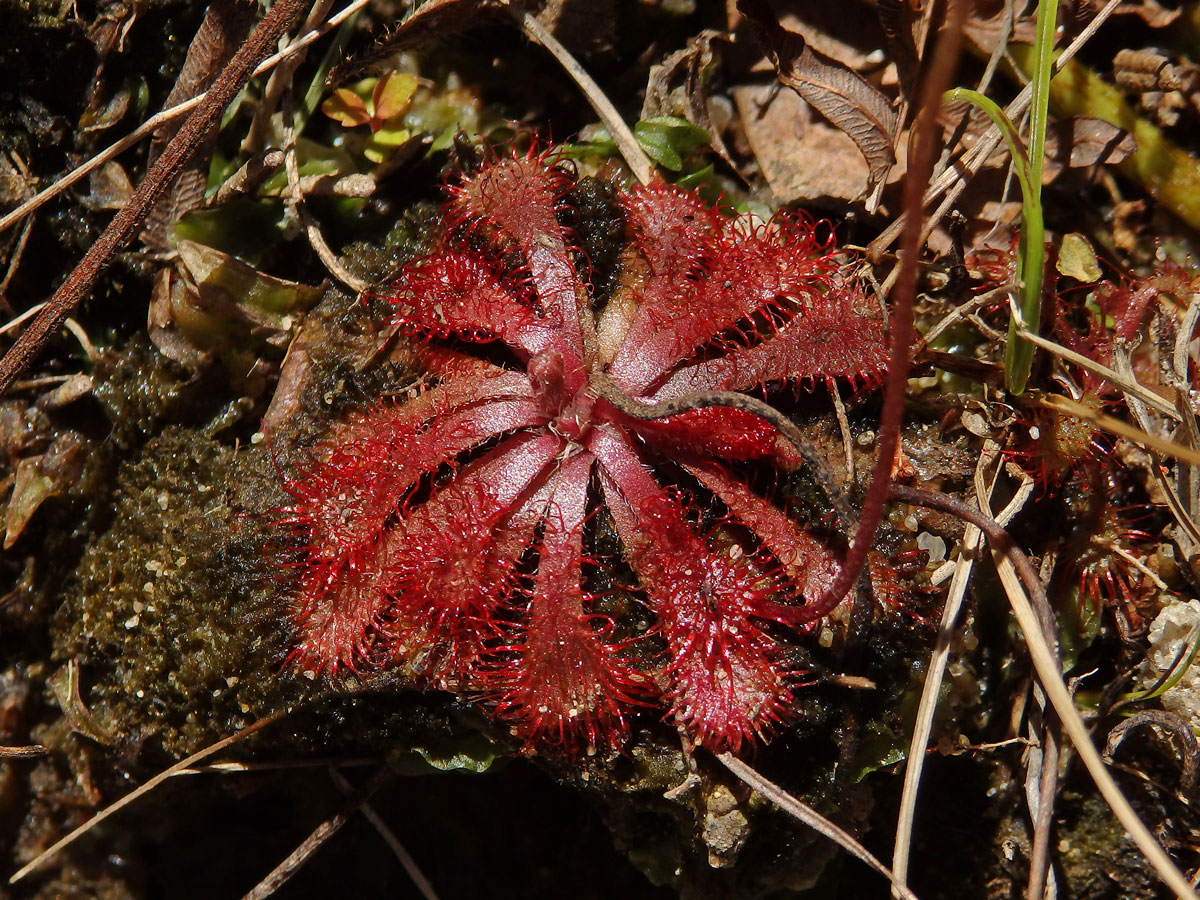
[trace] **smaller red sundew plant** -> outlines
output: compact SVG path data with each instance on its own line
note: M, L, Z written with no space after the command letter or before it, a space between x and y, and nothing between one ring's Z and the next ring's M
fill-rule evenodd
M1067 348L1111 369L1114 348L1118 343L1133 347L1160 289L1155 279L1137 282L1128 279L1098 282L1066 291L1048 290L1045 306L1053 337ZM1089 461L1109 466L1110 445L1092 423L1056 411L1038 408L1019 416L1010 453L1047 493L1055 493L1077 467ZM1071 365L1076 380L1071 389L1075 400L1100 412L1120 394L1102 375Z
M1112 610L1120 634L1127 638L1143 633L1147 624L1144 613L1157 593L1155 551L1159 542L1152 532L1160 530L1155 506L1139 499L1140 490L1130 485L1130 477L1121 464L1106 457L1104 462L1089 459L1072 471L1063 489L1064 497L1071 497L1072 519L1078 523L1061 548L1055 577L1057 589L1076 601L1081 620L1097 616L1104 610Z
M722 214L688 192L658 182L617 192L629 243L621 258L620 284L597 317L586 263L571 227L573 174L543 153L495 158L453 183L437 250L407 265L383 295L393 306L392 323L416 342L429 378L404 404L381 403L342 422L314 452L309 470L285 479L292 500L281 516L302 545L290 613L296 666L312 673L402 665L429 685L477 698L530 750L554 746L567 753L625 742L633 709L656 705L699 746L736 752L788 718L800 674L788 662L788 645L828 611L816 605L840 570L835 554L753 486L752 472L784 473L801 465L801 456L745 394L821 380L878 383L888 360L884 321L878 302L841 274L830 245L802 215L782 214L765 223ZM653 624L648 635L622 636L622 624L601 613L587 571L628 570ZM621 560L595 558L592 535L600 510L621 545ZM675 414L647 417L644 412L665 407Z
M1154 590L1148 547L1156 544L1154 537L1133 525L1148 515L1147 505L1119 506L1113 498L1124 495L1129 476L1114 452L1114 441L1089 421L1044 408L1032 408L1019 413L1010 453L1041 487L1044 493L1087 508L1080 514L1085 523L1063 544L1056 581L1060 589L1077 604L1082 619L1111 609L1122 634L1131 635L1145 628L1140 608ZM1047 291L1046 314L1054 339L1072 351L1112 369L1115 350L1120 345L1135 353L1145 322L1156 307L1160 292L1178 292L1187 282L1186 272L1168 269L1144 279L1118 278ZM1117 413L1121 394L1104 376L1068 362L1068 378L1060 379L1076 401L1099 412ZM1135 355L1131 363L1140 381L1153 384L1159 375Z

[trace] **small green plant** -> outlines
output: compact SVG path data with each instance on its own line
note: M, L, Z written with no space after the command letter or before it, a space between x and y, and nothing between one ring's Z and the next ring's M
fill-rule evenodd
M404 119L418 86L417 78L410 73L392 71L378 78L366 78L350 87L338 88L321 106L322 112L347 128L368 125L372 134L364 150L364 156L373 163L380 163L396 147L412 137Z
M1039 328L1045 252L1041 191L1057 4L1057 0L1039 0L1036 23L1035 62L1032 84L1028 149L1022 141L1017 127L994 101L973 89L957 88L945 93L946 100L971 102L989 116L1000 131L1013 159L1013 166L1022 190L1023 207L1017 266L1018 300L1009 328L1005 364L1007 389L1015 395L1024 391L1031 368L1034 346L1020 335L1022 327L1035 332Z
M696 173L689 164L697 161L692 154L709 143L709 134L703 129L677 116L657 116L637 121L631 130L638 144L650 159L662 168L687 177ZM602 124L585 128L586 136L576 143L564 145L558 149L560 156L612 156L618 154L617 146L610 133Z

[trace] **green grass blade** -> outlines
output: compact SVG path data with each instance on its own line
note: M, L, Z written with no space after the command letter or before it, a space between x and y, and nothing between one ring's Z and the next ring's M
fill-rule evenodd
M1041 188L1057 8L1057 0L1039 0L1037 16L1036 61L1033 75L1028 163L1029 190L1024 199L1018 265L1020 321L1015 315L1010 321L1005 363L1007 387L1012 394L1023 393L1031 368L1035 346L1019 336L1022 326L1035 333L1040 325L1040 310L1045 258L1044 229L1041 202Z

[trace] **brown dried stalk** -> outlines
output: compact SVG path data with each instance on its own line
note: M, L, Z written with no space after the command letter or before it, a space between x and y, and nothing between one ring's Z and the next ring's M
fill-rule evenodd
M251 34L209 91L205 99L191 114L151 168L126 206L122 208L33 321L0 361L0 394L4 393L31 362L90 291L114 255L137 231L154 205L204 139L210 128L249 78L257 65L274 47L300 11L308 5L308 0L278 0Z

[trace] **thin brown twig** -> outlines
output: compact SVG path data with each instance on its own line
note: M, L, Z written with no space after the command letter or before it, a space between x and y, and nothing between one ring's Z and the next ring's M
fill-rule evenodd
M285 165L288 187L288 203L304 229L310 245L330 274L356 294L365 291L369 286L367 282L347 270L325 240L316 221L308 211L300 181L298 162L296 150L296 135L292 117L292 110L288 109L285 113L284 143Z
M855 479L855 467L853 449L853 439L850 428L846 407L837 385L831 381L827 383L828 392L832 400L842 439L846 470L846 474L843 480L847 484L853 483Z
M1037 758L1040 769L1037 779L1037 807L1032 811L1034 830L1025 900L1043 900L1048 876L1050 871L1050 851L1055 802L1057 793L1061 746L1060 726L1051 708L1043 708L1040 724L1040 735L1037 746L1029 751L1028 758ZM1041 703L1045 704L1045 696L1039 691Z
M833 608L855 584L863 568L877 528L880 522L896 456L908 382L909 354L913 333L913 313L920 249L920 226L923 192L931 173L935 158L938 101L949 85L957 62L967 4L962 0L948 0L945 20L936 40L933 56L920 91L920 113L916 128L916 148L910 160L905 186L905 207L908 217L902 240L899 276L892 294L893 306L889 322L891 354L882 402L876 458L871 481L846 558L833 584L815 606Z
M385 783L394 777L394 773L388 767L382 767L363 787L353 792L339 812L322 822L282 861L261 881L244 896L242 900L264 900L275 892L292 877L323 844L343 827L357 809Z
M256 155L266 147L266 142L271 132L270 121L288 89L292 87L292 81L297 69L303 61L304 55L298 54L282 62L271 74L263 91L261 100L241 145L242 152ZM334 0L315 0L300 29L301 33L314 31L326 17Z
M956 307L948 313L932 328L928 330L924 336L926 344L931 344L943 333L960 319L967 317L976 310L998 300L1005 299L1010 295L1013 288L1013 284L1006 284L975 296Z
M526 35L550 52L580 89L606 128L631 171L641 184L648 184L654 175L653 165L618 111L587 71L553 35L531 13L521 10L517 4L511 4L506 8L521 26Z
M45 755L48 751L46 747L41 745L30 745L18 746L0 745L0 759L15 759L36 758Z
M42 852L10 877L9 884L15 884L39 868L82 835L139 798L152 791L165 781L182 771L238 742L287 715L289 711L282 711L266 717L176 763L130 793L106 807L86 822L73 830Z
M912 891L897 881L895 875L850 834L763 776L753 768L730 753L724 752L715 756L735 776L807 826L831 840L892 882L893 889L902 900L918 900Z
M32 227L32 220L28 220L23 227L10 256L8 266L4 276L0 283L0 307L11 314L11 306L7 300L7 291L23 256Z
M428 900L440 900L430 881L421 870L414 859L399 839L370 803L364 799L359 808L363 815L375 828L391 849L420 893ZM354 795L355 788L334 766L329 769L331 777L340 790L348 796Z
M185 115L206 100L207 92L161 111L145 121L132 132L98 153L0 218L0 232L5 231L72 186L105 163L133 147L165 125ZM284 61L299 53L367 5L371 0L353 0L350 4L315 30L300 36L278 52L267 57L254 69L253 76L265 74Z
M0 394L4 393L90 291L113 256L136 232L153 206L206 136L208 131L252 74L254 68L270 51L309 0L277 0L208 91L204 100L190 115L156 161L128 202L117 214L69 275L31 325L21 335L0 361Z

